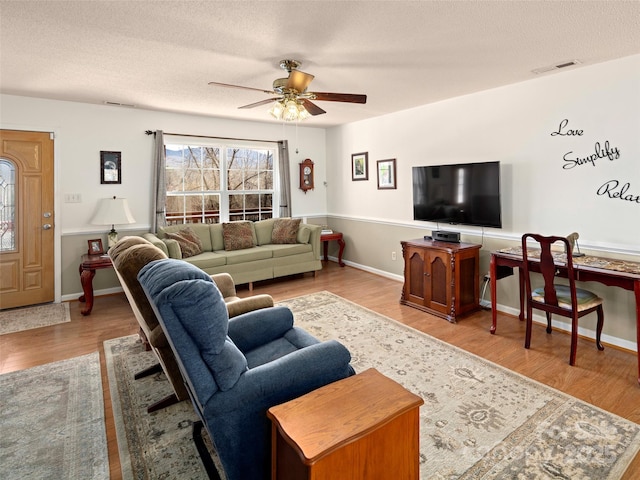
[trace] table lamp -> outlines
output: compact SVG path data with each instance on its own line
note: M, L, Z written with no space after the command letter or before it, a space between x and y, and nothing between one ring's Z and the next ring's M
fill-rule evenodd
M118 198L114 197L101 199L96 212L91 221L93 225L111 225L111 230L108 234L108 247L111 248L118 241L118 235L114 227L117 224L132 224L136 222L131 213L126 198Z

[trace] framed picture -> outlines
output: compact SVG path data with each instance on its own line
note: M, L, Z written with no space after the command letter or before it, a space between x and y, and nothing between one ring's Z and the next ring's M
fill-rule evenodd
M100 162L101 184L121 184L121 152L109 151L100 151Z
M352 181L363 180L368 180L368 152L364 152L362 153L352 154Z
M93 255L100 255L104 254L103 246L102 244L102 240L100 239L91 239L93 240L88 240L88 254Z
M396 189L396 159L389 159L387 160L383 160L377 161L377 179L378 189Z

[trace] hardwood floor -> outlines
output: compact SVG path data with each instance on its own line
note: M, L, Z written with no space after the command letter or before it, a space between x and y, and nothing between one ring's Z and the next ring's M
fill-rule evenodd
M251 293L246 286L237 288L240 297L268 292L277 301L314 292L326 290L394 319L498 364L635 422L640 424L640 388L637 382L637 358L635 354L607 346L601 353L597 350L594 341L579 339L576 366L572 367L568 364L570 340L569 335L559 332L547 335L543 327L536 325L533 332L531 350L524 350L524 323L509 315L499 314L497 335L490 335L491 311L484 310L461 319L456 325L413 308L399 304L402 283L349 267L340 268L336 263L330 262L314 278L309 274L255 284ZM96 298L91 316L83 317L80 313L83 303L70 302L71 322L58 325L0 336L0 373L5 373L77 356L96 351L100 351L111 478L115 480L121 479L121 474L102 341L136 333L139 327L123 293ZM622 478L628 480L640 477L640 454Z

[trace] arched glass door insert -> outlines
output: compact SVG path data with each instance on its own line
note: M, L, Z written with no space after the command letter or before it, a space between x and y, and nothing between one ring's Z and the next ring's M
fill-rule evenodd
M15 236L16 227L15 222L15 192L16 168L14 164L6 159L0 157L0 252L6 252L15 250L16 241Z

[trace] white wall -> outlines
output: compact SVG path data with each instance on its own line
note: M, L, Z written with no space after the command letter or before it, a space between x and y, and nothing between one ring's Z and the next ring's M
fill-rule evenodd
M369 219L419 225L426 230L435 229L435 224L412 221L411 166L500 160L501 168L503 229L485 229L485 236L517 239L526 231L550 234L580 233L580 247L640 255L640 55L622 59L537 78L530 81L453 99L331 129L327 135L329 171L328 186L328 214L357 219ZM398 190L377 190L376 160L397 158ZM613 160L605 158L570 169L564 169L564 156L585 158L594 154L596 142L603 147L607 141L611 150L618 149L620 157ZM351 181L351 154L365 151L369 154L369 181ZM632 196L632 202L597 194L598 189L610 179L629 184L627 194ZM562 132L572 129L583 131L581 136L552 135L566 118L569 122ZM478 227L446 226L446 230L479 233Z
M290 173L292 184L292 215L298 217L324 214L326 207L326 190L323 185L326 175L326 141L324 129L283 124L276 122L245 122L226 119L99 105L94 105L6 95L0 95L0 128L54 132L55 180L55 294L56 300L76 298L82 288L77 271L80 254L86 253L87 239L101 237L105 246L107 228L89 224L99 199L114 196L128 198L136 224L118 227L118 232L135 234L149 230L151 221L151 197L153 136L144 135L146 130L162 130L166 132L275 141L287 138L290 149ZM100 185L100 154L101 150L122 152L122 185ZM305 194L298 188L298 163L309 157L315 162L316 189ZM110 292L118 285L117 278L107 273L95 276L94 285L96 291ZM65 194L80 194L81 203L64 203Z
M322 185L326 175L326 161L325 130L271 122L260 123L108 106L76 103L5 95L0 95L0 128L11 129L55 131L55 140L57 227L63 235L97 230L89 223L99 199L114 195L128 198L137 229L148 228L151 216L150 198L152 175L153 136L144 135L145 130L162 130L167 132L275 141L285 139L289 140L292 187L292 215L300 216L324 213L327 193ZM99 159L101 150L122 152L122 185L100 185ZM298 189L298 163L309 157L315 162L316 189L306 194ZM81 195L82 203L64 203L64 194L76 193Z
M503 229L443 225L439 227L461 232L464 241L484 244L480 254L481 275L488 272L490 251L518 244L522 233L529 232L565 235L577 230L582 251L640 262L640 54L618 60L535 78L530 81L482 92L334 128L327 132L328 160L327 216L329 225L343 232L347 241L345 255L347 264L360 265L374 272L402 279L403 266L399 241L419 237L437 228L435 223L413 221L411 166L500 160L501 170ZM604 341L636 351L636 310L633 292L590 282L586 286L605 299ZM603 159L570 169L563 169L565 155L587 157L593 154L596 142L620 150L619 159ZM518 312L518 285L516 276L498 282L498 309L514 314ZM376 160L397 159L397 190L377 190ZM599 187L611 179L630 184L628 191L634 201L625 201L596 194ZM369 181L351 181L351 153L369 152ZM566 129L583 130L580 136L553 135L564 119L569 119ZM594 338L595 320L586 317L579 334ZM393 252L398 253L396 261L392 260Z

